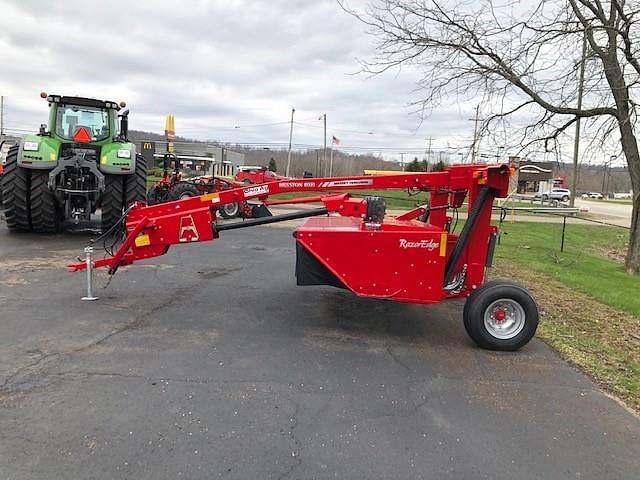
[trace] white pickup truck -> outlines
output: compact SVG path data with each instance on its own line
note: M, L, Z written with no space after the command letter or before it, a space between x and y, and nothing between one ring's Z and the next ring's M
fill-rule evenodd
M569 189L559 188L554 188L549 191L540 193L535 196L539 198L541 197L544 200L558 200L563 202L567 202L571 197L571 192Z

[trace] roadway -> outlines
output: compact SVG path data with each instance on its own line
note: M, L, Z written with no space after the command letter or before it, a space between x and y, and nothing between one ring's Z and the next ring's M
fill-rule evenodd
M619 225L629 227L631 222L632 208L631 204L607 202L596 200L589 200L580 198L576 198L575 203L577 207L586 208L588 209L590 214L598 219Z

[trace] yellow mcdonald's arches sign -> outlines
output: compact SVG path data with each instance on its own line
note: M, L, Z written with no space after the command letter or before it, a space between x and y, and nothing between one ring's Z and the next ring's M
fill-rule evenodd
M143 145L143 150L153 150L154 148L153 143L151 142L144 142Z
M166 117L165 128L165 136L167 140L167 141L171 141L175 140L175 120L173 115L169 113Z

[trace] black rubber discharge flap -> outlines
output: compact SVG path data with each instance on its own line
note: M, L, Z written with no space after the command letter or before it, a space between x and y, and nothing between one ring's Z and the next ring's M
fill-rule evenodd
M327 285L345 289L349 288L328 269L311 254L300 242L296 242L296 273L297 285L301 286L318 285Z

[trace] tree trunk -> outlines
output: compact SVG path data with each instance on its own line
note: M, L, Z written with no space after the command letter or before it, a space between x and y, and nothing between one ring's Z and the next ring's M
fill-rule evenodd
M625 266L628 272L634 274L640 272L640 156L636 139L629 121L619 121L619 126L621 134L621 142L628 166L630 175L633 192L633 205L629 239L629 245L625 262Z
M637 140L631 122L631 117L629 91L624 81L624 77L617 56L617 52L614 48L610 54L602 58L606 77L611 89L618 110L617 121L621 136L622 147L629 170L633 192L633 206L629 237L629 245L625 261L626 270L631 274L639 273L640 269L640 157Z
M628 272L634 274L640 272L640 165L637 161L633 166L630 161L628 164L631 177L633 193L633 205L629 239L629 245L625 262L625 265Z

